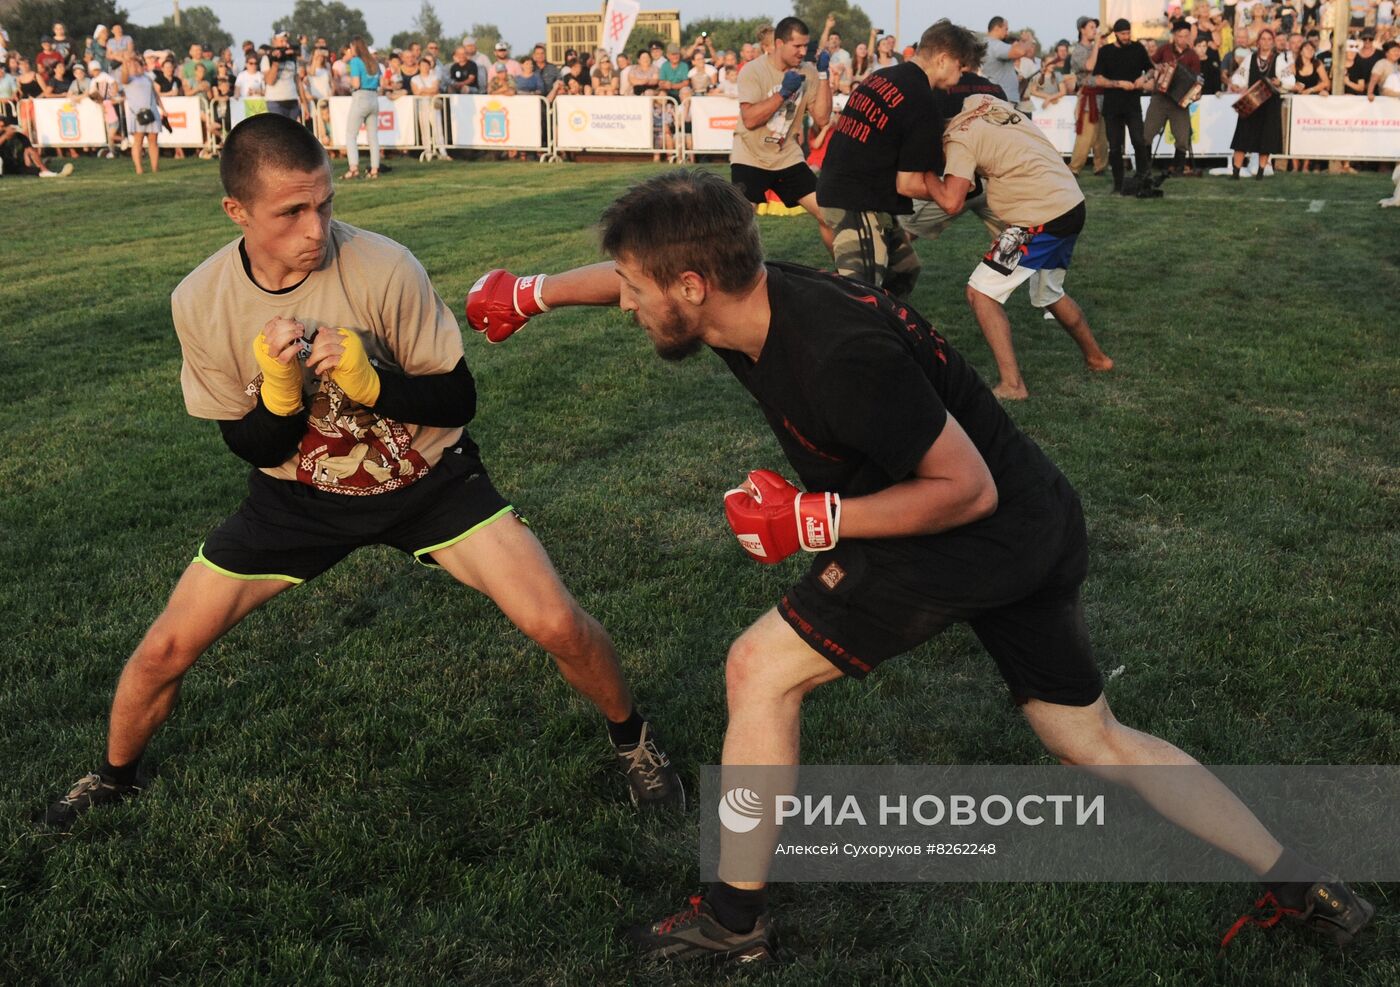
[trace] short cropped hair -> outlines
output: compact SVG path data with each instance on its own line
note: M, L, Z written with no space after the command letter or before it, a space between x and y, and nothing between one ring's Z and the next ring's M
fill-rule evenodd
M665 172L631 187L604 210L601 222L601 248L613 258L626 257L664 289L677 282L686 271L694 271L723 292L736 293L750 287L761 273L764 256L753 207L733 184L712 173L687 168Z
M803 34L810 37L811 31L805 22L794 16L784 18L777 23L774 29L774 38L788 43L795 34Z
M916 50L921 57L930 58L940 54L952 55L962 66L975 66L981 64L986 55L986 44L978 41L973 33L945 18L938 21L923 32Z
M309 130L298 122L274 113L265 113L247 117L232 129L222 148L220 163L220 179L226 194L230 197L244 203L253 201L259 188L259 177L266 169L276 169L310 172L328 167L329 160L323 146Z
M988 32L997 28L1007 24L1006 18L1002 16L994 16L989 21L987 29Z

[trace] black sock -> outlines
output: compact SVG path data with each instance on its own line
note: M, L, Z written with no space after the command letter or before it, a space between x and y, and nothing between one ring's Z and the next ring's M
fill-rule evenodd
M642 731L645 721L634 707L626 720L619 722L606 720L608 732L612 743L615 747L634 746L640 742Z
M714 882L705 897L720 923L728 930L740 934L752 932L757 920L767 909L767 889L743 890L723 882Z
M140 758L138 757L128 764L121 766L113 766L105 755L98 771L99 776L106 782L121 785L130 785L135 784Z
M1322 871L1286 847L1277 862L1259 880L1271 892L1284 907L1301 910L1304 906L1307 892L1312 884L1323 878Z

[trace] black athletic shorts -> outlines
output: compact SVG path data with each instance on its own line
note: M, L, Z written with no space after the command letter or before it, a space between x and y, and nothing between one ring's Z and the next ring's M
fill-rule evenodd
M415 484L385 494L352 496L321 491L299 481L275 479L256 469L250 474L248 495L238 509L207 537L194 560L221 573L238 579L279 579L298 584L318 576L360 546L383 544L402 550L426 565L436 565L428 554L451 545L513 509L494 488L480 460L469 449L447 448L438 464Z
M731 164L731 182L739 188L751 203L760 204L767 202L765 192L771 189L787 207L795 206L807 195L816 191L818 180L808 165L801 162L786 168L772 171L741 164Z
M1017 703L1033 698L1064 705L1087 706L1102 693L1102 679L1092 652L1079 594L1087 572L1087 536L1077 495L1063 478L1032 505L1017 505L1015 512L930 538L840 541L833 550L817 554L806 576L789 590L779 607L780 614L815 649L846 674L859 679L883 661L913 649L955 622L967 622L994 660Z

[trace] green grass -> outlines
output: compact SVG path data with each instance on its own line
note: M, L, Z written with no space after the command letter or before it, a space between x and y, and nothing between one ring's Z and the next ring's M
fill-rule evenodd
M11 422L0 467L0 606L8 618L0 688L0 983L691 983L731 976L640 967L616 934L621 925L672 909L696 879L696 821L638 820L628 808L597 717L486 601L388 550L367 550L254 615L201 658L149 755L160 777L139 801L84 818L69 836L36 832L29 815L96 762L116 675L205 533L238 504L247 474L210 425L184 416L167 295L184 274L235 233L218 208L217 169L203 161L167 162L159 176L136 180L126 164L86 161L65 182L0 181L0 366ZM1400 760L1397 670L1397 262L1395 217L1374 207L1389 185L1377 177L1175 182L1157 203L1120 200L1090 183L1089 225L1068 284L1119 369L1089 376L1067 338L1018 298L1009 306L1032 399L1012 412L1081 491L1093 541L1087 615L1122 720L1175 741L1208 763L1394 763ZM612 630L635 688L688 773L717 759L724 723L722 667L727 645L801 570L747 565L724 524L718 497L745 469L785 464L750 400L713 357L667 366L615 311L550 314L503 347L465 340L482 399L473 429L498 484L529 517L576 596ZM743 983L1395 984L1400 981L1400 921L1393 887L1364 886L1381 910L1369 937L1344 953L1292 931L1249 931L1222 957L1214 944L1253 893L1240 885L784 885L775 892L789 965ZM483 270L550 271L598 258L592 224L611 196L656 166L395 163L393 175L340 190L337 214L409 245L453 308ZM972 635L956 629L859 684L818 689L805 709L804 759L820 763L1025 762L1044 758ZM993 367L961 293L986 234L970 219L920 250L926 269L914 301L983 372ZM760 219L771 257L822 263L810 219Z

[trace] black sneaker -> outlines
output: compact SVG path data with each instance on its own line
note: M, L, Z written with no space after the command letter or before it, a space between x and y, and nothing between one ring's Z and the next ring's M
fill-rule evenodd
M98 773L91 773L80 778L66 795L49 805L44 816L46 826L67 830L79 816L94 806L117 803L125 798L139 794L141 790L140 786L133 784L120 784L104 780Z
M659 744L659 738L649 722L643 722L640 740L636 745L615 746L616 754L629 783L631 800L640 809L651 809L675 807L683 813L686 804L685 793L681 779Z
M724 927L701 894L691 896L685 909L649 925L630 927L628 937L640 950L644 958L654 960L684 960L707 959L723 963L763 963L776 961L775 945L769 931L769 917L767 912L759 916L753 929L747 933L735 933Z
M1311 885L1297 906L1281 903L1273 891L1268 891L1255 902L1255 911L1270 909L1270 913L1263 916L1247 913L1235 921L1222 940L1220 949L1224 949L1247 924L1269 929L1284 919L1326 935L1339 945L1347 945L1368 924L1376 911L1373 905L1353 892L1341 880L1325 879Z
M1344 882L1328 879L1313 884L1306 893L1302 910L1292 914L1285 913L1288 918L1331 938L1339 945L1347 945L1369 923L1375 912L1375 906L1355 893Z

